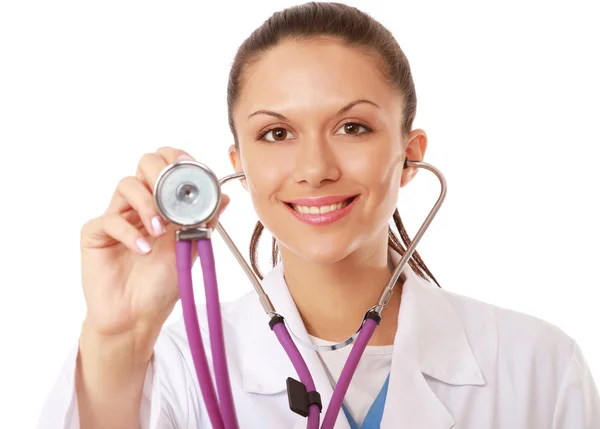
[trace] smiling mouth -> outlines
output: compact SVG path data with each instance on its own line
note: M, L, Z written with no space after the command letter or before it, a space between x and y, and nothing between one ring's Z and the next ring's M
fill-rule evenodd
M349 205L358 196L353 196L341 202L333 204L318 206L303 206L290 203L284 203L286 204L295 211L302 214L312 214L316 215L328 213L336 211L341 210Z

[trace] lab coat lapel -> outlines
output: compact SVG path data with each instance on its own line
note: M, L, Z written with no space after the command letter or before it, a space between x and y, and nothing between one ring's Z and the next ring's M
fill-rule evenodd
M388 391L380 429L412 428L427 429L451 429L454 424L454 419L430 388L426 377L430 377L451 385L485 385L484 380L469 344L460 319L443 291L420 277L407 265L403 270L406 275L394 344L394 349ZM245 391L260 394L272 394L285 392L287 377L297 378L296 372L288 357L268 325L268 321L256 298L243 302L242 308L234 309L240 328L235 330L244 357L240 363ZM277 312L284 316L293 331L302 341L311 342L286 284L283 273L283 265L279 264L268 273L263 282L263 287L269 296ZM322 399L323 406L322 419L331 399L333 391L324 368L316 352L298 345L299 350L305 360ZM341 410L334 429L351 429ZM306 419L299 419L293 429L306 429ZM399 256L392 252L392 258L397 265Z
M264 312L255 294L251 293L241 303L240 308L235 308L230 312L236 317L234 323L238 328L234 331L237 337L241 358L239 362L243 380L243 387L245 392L268 395L279 393L286 390L286 378L290 376L296 377L295 369L268 324L269 318ZM264 278L262 285L277 310L282 312L291 305L285 301L285 295L282 290L284 287L278 279L278 271L276 267Z
M398 318L398 327L395 338L388 394L380 429L405 428L434 429L448 429L453 427L455 422L452 416L430 388L426 377L434 378L450 385L484 385L484 380L469 344L460 319L444 295L445 291L419 277L407 264L403 271L407 277L403 287L400 311ZM393 258L397 265L399 256L393 253Z
M243 318L240 322L244 327L238 338L245 356L241 363L245 391L260 394L269 394L280 393L286 390L286 377L299 378L287 355L268 325L268 319L258 304L258 300L254 300L242 309L239 315ZM262 283L263 288L268 295L277 313L283 316L295 335L303 341L310 344L310 339L284 279L283 266L281 262L267 274ZM321 421L332 397L333 391L325 370L316 352L301 345L293 337L310 371L317 390L320 394L323 406ZM335 429L351 429L341 410L336 421ZM299 419L293 429L306 429L306 419Z

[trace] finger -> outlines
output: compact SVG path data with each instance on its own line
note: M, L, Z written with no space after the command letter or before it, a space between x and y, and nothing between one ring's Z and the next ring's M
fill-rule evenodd
M128 204L137 212L147 231L152 235L156 237L160 236L165 232L164 223L159 215L154 203L153 197L142 180L136 177L127 177L122 179L117 188L117 191Z
M150 153L146 154L141 158L136 172L136 176L144 181L151 193L153 193L156 182L159 176L164 169L171 164L183 159L193 159L190 155L183 151L178 149L168 148L161 148L155 153Z
M230 201L230 197L228 195L224 194L223 194L221 199L221 203L218 210L217 214L211 221L207 223L207 227L210 228L215 229L218 223L220 215L221 215L228 205Z
M164 159L167 164L171 164L174 163L181 158L188 159L193 159L193 157L187 152L180 149L169 147L161 147L155 152L159 155Z
M110 211L110 207L106 210L104 214L117 213L121 215L127 222L131 224L139 230L145 235L148 235L143 223L139 215L126 201L119 192L115 191L113 198L114 201L118 197L120 201L124 201L125 209L121 211Z
M146 180L146 176L152 177L152 170L157 171L154 175L158 176L160 170L166 166L161 157L154 153L146 153L141 157L137 168L136 175L139 179ZM122 214L130 210L131 207L127 201L116 189L104 214L111 213L118 213ZM148 171L148 174L143 174L141 170L147 164L151 165L144 169ZM152 193L152 186L146 185L147 189ZM152 165L158 163L159 165L152 168Z
M170 163L161 155L157 153L147 153L141 157L137 167L136 176L143 181L147 188L151 193L154 191L154 187L159 175Z
M131 209L131 208L127 202L118 191L117 193L116 189L115 189L110 202L104 213L104 214L115 213L122 213L126 212Z
M141 232L145 237L148 233L143 222L140 217L139 213L137 213L134 209L130 208L131 209L120 214L122 218L123 218Z
M131 250L143 255L148 254L151 250L151 245L144 237L139 230L129 223L117 213L111 213L95 219L89 222L82 228L81 235L81 248L102 248L117 243L121 243Z
M137 167L136 176L144 181L147 188L152 194L157 179L164 168L178 160L181 156L186 159L192 159L192 157L183 150L167 147L159 148L156 153L146 153L141 157ZM115 191L105 213L123 213L130 208L126 200L117 192Z

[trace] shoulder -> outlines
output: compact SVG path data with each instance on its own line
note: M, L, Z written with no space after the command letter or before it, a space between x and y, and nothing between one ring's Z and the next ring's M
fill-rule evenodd
M446 299L450 302L466 325L468 326L474 323L479 323L483 319L493 323L499 334L509 335L518 339L525 339L543 341L549 341L563 346L569 348L573 347L573 339L560 328L553 324L541 318L528 314L499 306L459 294L440 289L441 293L445 295Z
M440 291L455 310L463 325L465 334L488 387L499 398L515 407L529 406L522 414L549 412L560 427L588 427L591 423L600 421L600 396L589 367L578 343L560 328L545 320L520 312L487 303L446 291ZM533 397L535 406L531 407Z
M550 322L532 315L495 305L445 290L439 290L452 306L461 321L469 343L475 354L482 363L493 362L495 367L505 367L518 371L551 371L558 377L565 373L577 349L576 341L560 328Z

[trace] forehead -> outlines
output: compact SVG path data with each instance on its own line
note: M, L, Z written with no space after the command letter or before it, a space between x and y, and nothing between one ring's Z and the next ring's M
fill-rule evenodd
M384 107L392 108L400 105L401 97L383 75L380 61L377 56L334 40L321 39L308 41L289 41L281 42L262 56L245 71L238 107L244 112L261 108L284 109L298 109L309 108L314 109L318 106L337 108L355 99L368 99Z

